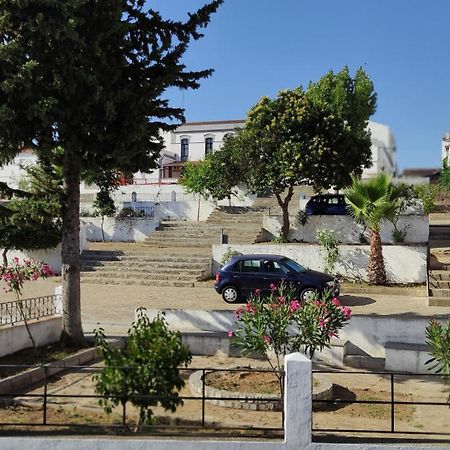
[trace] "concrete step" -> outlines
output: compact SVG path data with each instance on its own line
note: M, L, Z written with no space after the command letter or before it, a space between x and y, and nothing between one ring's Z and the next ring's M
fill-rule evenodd
M165 274L160 274L136 272L123 272L119 274L115 271L100 270L102 271L82 272L81 276L84 278L97 279L101 279L106 278L111 279L130 280L134 280L137 282L145 280L148 281L152 280L159 281L188 281L195 282L197 276L178 274L179 273Z
M432 279L438 281L450 281L450 271L447 269L443 269L439 270L430 270L429 273L429 277L430 281Z
M445 289L450 290L450 280L438 280L431 278L429 278L429 284L430 288L437 289Z
M436 297L429 297L429 306L448 307L450 308L450 298Z
M433 248L445 248L450 247L450 240L434 239L430 237L429 240L429 245L430 249Z
M145 280L133 279L111 278L90 278L81 276L81 282L85 284L120 285L138 285L142 286L165 287L194 287L195 283L188 281L179 281L157 280Z
M445 298L446 298L450 299L450 289L441 289L431 288L429 294L430 297Z
M174 262L191 263L204 263L210 261L210 256L202 255L203 256L197 255L179 255L155 256L151 255L143 256L130 256L124 255L116 257L112 257L105 255L95 255L91 254L85 255L83 252L81 259L82 263L88 263L91 261L107 261L116 262L120 261L132 263L161 262L161 263L165 262L170 263Z
M345 355L344 358L344 365L355 368L362 369L384 370L385 364L385 358L377 358L366 355Z
M179 270L187 273L191 271L193 272L197 272L202 270L209 265L210 261L203 263L196 263L162 262L133 262L133 263L118 261L90 261L87 263L82 263L82 270L90 271L98 269L103 267L109 270L127 270L155 272L165 272L169 270Z
M110 272L119 275L120 273L149 274L147 273L156 274L181 274L193 277L195 277L209 268L205 266L194 268L185 267L183 268L165 267L150 267L146 266L138 267L130 267L122 265L121 266L101 265L92 265L90 266L82 266L81 271L85 273L101 273Z

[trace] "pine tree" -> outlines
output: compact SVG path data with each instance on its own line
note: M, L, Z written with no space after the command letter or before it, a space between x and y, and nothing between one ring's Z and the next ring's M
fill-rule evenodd
M67 341L76 344L83 341L80 306L79 224L80 178L85 170L121 170L125 172L148 171L155 167L155 161L163 145L161 131L173 128L174 122L184 121L183 109L171 107L163 95L169 87L197 89L200 80L210 75L212 70L188 71L181 60L191 41L202 37L201 31L209 22L211 14L217 10L223 0L214 0L190 15L186 22L167 20L154 10L144 11L145 0L0 0L0 164L8 161L24 146L31 149L41 158L49 158L57 146L62 148L63 183L62 222L63 327Z

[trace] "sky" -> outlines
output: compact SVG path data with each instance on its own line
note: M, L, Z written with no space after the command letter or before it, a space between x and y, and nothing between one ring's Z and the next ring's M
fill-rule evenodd
M352 75L361 65L372 80L377 94L377 111L370 119L388 125L394 134L397 144L397 163L400 170L415 167L440 167L441 137L450 130L450 28L448 22L450 15L450 0L225 0L207 28L202 39L192 43L183 60L189 69L196 70L212 68L216 71L195 91L172 90L166 93L174 106L185 107L186 121L244 119L249 108L263 96L275 97L279 90L308 85L309 81L316 81L330 70L336 72L348 65ZM150 0L146 5L158 11L166 18L185 19L188 11L194 11L206 2L197 0Z

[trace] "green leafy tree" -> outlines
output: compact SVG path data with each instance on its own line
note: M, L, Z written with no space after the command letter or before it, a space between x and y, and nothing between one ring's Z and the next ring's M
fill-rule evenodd
M413 189L417 198L419 199L423 206L424 213L428 214L434 210L436 204L436 200L439 193L439 186L434 184L421 184L413 186ZM450 181L450 175L449 178Z
M340 256L339 251L339 240L336 234L332 231L324 229L316 229L316 238L320 245L324 247L325 254L324 258L325 266L324 272L326 273L333 274L335 266L338 261Z
M211 162L207 159L199 162L188 162L183 168L182 175L180 179L180 182L188 193L198 195L197 222L200 217L200 209L201 197L208 198L209 196L208 186L209 184L207 176L209 163Z
M316 190L327 189L331 187L340 188L349 184L351 174L360 174L363 168L371 165L371 146L370 133L367 129L368 119L375 110L376 100L372 83L363 70L359 69L354 78L350 77L347 67L337 74L330 72L316 83L311 83L306 92L300 87L292 90L281 91L274 100L264 96L248 113L245 127L232 138L222 151L233 152L236 169L251 190L258 192L272 190L282 210L283 222L281 232L282 238L287 238L290 226L289 215L289 205L296 185L305 184L313 185Z
M61 241L61 191L62 177L58 167L39 164L25 168L27 174L19 184L20 189L10 189L5 185L0 185L0 190L5 198L11 198L5 207L4 214L0 214L0 246L3 250L3 265L8 266L7 252L12 249L19 250L36 250L56 247Z
M185 383L179 372L179 367L188 365L191 361L191 355L187 347L183 345L180 332L169 330L164 318L159 316L152 321L148 319L145 309L141 308L137 310L137 317L129 329L125 349L119 349L111 347L102 330L95 330L97 348L103 356L105 366L99 374L94 375L97 393L103 396L99 403L109 415L115 407L131 402L139 411L139 418L136 427L136 431L154 422L152 407L160 405L166 410L175 411L178 406L184 404L178 393L184 387Z
M431 354L432 358L425 363L429 365L429 369L441 375L445 385L450 388L450 321L446 325L434 320L431 320L426 328L425 335L426 333L426 342L431 348ZM448 402L450 407L450 389L449 390Z
M116 170L130 172L151 170L163 146L161 130L169 130L184 120L183 109L171 107L163 95L168 88L177 87L182 89L197 88L200 80L210 75L212 70L188 71L181 60L191 41L202 37L201 31L209 22L211 14L217 10L223 0L214 0L190 15L185 22L165 19L155 10L145 10L145 0L39 0L35 1L9 0L0 3L0 164L7 162L24 146L35 152L40 159L51 157L55 148L64 149L60 161L63 168L62 234L63 324L65 338L74 344L84 341L81 323L80 298L79 214L81 175L86 171Z
M354 176L352 186L345 191L346 200L349 206L348 208L350 213L357 222L364 224L369 228L371 233L370 242L370 252L367 270L368 278L370 283L383 285L387 283L384 261L382 251L382 244L380 234L381 225L383 220L394 221L397 213L402 204L401 198L396 198L390 178L385 174L379 174L379 175L366 181L361 181Z

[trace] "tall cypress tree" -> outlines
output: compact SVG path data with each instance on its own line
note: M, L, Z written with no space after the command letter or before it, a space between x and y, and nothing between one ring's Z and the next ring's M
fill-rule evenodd
M80 178L84 171L121 170L125 172L148 171L155 167L155 161L163 145L161 130L170 130L175 122L184 121L183 109L171 107L162 94L170 87L198 89L200 80L210 75L213 70L189 71L181 61L190 42L203 36L200 31L209 23L211 14L217 10L223 0L214 0L188 16L185 22L163 19L158 12L144 9L145 0L0 0L0 164L8 161L24 146L30 148L41 158L47 159L61 146L64 183L62 207L63 232L62 240L63 316L64 334L69 341L76 344L83 340L80 307L79 222Z

